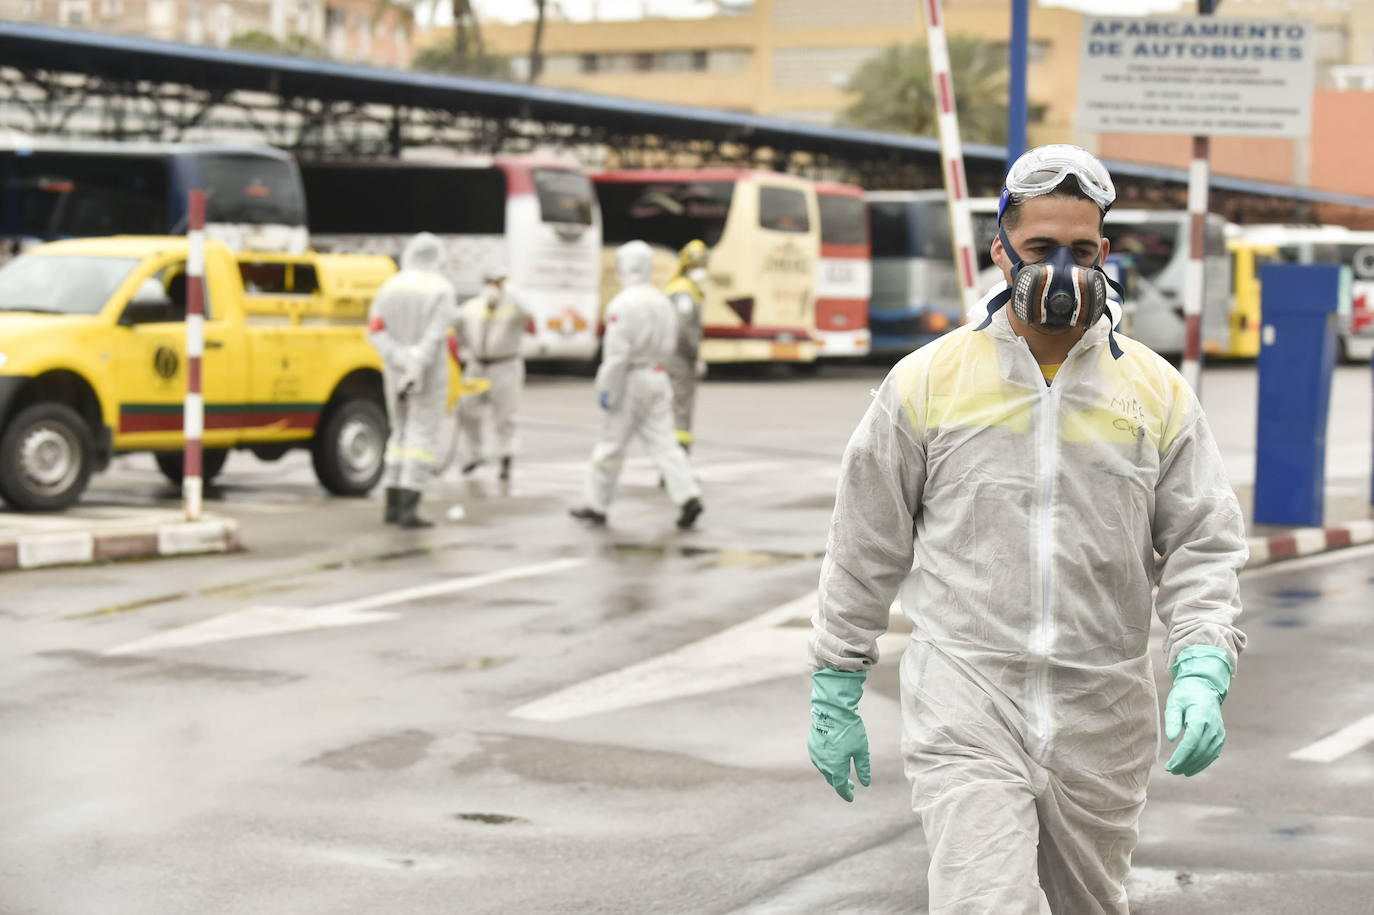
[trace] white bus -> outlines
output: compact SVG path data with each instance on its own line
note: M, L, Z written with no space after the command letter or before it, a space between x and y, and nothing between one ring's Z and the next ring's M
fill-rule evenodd
M197 187L207 192L206 233L237 250L298 253L307 249L305 201L299 171L290 154L269 147L201 144L121 144L12 139L0 144L0 261L38 243L68 238L125 234L161 235L186 233L188 192Z
M580 168L556 161L519 157L467 157L445 161L308 161L300 163L309 210L312 245L322 251L373 253L399 257L408 239L424 230L441 237L449 256L448 273L462 299L478 293L487 273L504 267L508 272L510 288L535 316L533 330L525 336L524 355L533 360L591 360L596 354L600 279L601 221L592 185Z
M665 284L677 262L677 252L691 239L699 239L712 248L703 314L702 358L708 362L815 362L819 348L814 338L816 273L820 250L819 214L815 187L810 181L780 173L732 169L680 170L619 170L593 175L604 221L607 250L603 296L607 301L616 288L609 267L613 248L630 240L644 240L656 250L655 283Z
M820 215L821 253L817 278L814 335L818 340L821 358L850 358L867 356L870 351L869 310L872 287L871 251L864 191L858 186L834 183L817 183L816 188Z
M1110 242L1110 254L1128 276L1128 335L1169 359L1180 359L1185 347L1186 327L1184 316L1185 279L1190 252L1190 215L1184 210L1109 210L1104 231ZM1203 321L1201 331L1204 352L1218 353L1228 344L1231 303L1231 259L1226 246L1226 221L1217 214L1208 214L1205 231L1205 283Z

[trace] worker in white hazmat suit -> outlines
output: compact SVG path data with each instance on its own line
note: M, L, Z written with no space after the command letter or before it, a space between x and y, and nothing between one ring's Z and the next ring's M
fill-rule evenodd
M480 394L465 397L458 403L461 428L460 445L463 456L462 473L469 474L486 459L485 420L489 415L495 439L494 448L500 463L499 479L509 481L516 448L516 415L525 380L525 364L521 349L523 337L532 315L508 288L506 270L498 269L488 275L480 293L461 306L461 315L456 329L466 375L489 379L491 388Z
M1112 334L1100 268L1108 246L1100 226L1115 193L1105 167L1083 149L1062 146L1033 149L1012 165L992 254L1010 285L989 303L986 321L961 327L900 361L881 385L846 449L813 624L811 760L843 799L852 800L851 762L862 785L872 779L866 735L856 708L895 597L913 624L912 640L901 659L904 764L930 852L929 911L934 915L1127 914L1126 882L1149 777L1159 746L1159 715L1149 648L1152 608L1165 628L1165 663L1174 680L1164 715L1166 737L1181 741L1165 767L1171 774L1197 775L1217 758L1225 738L1220 709L1246 638L1234 623L1240 611L1237 573L1248 557L1242 516L1198 400L1175 369L1144 346Z
M678 270L665 289L676 311L677 319L676 343L667 365L673 395L675 430L678 442L685 452L689 452L694 439L693 422L699 353L703 332L703 307L709 252L704 242L694 239L680 250Z
M401 270L382 285L369 311L368 338L380 353L384 364L383 380L390 427L382 481L386 489L385 521L406 528L428 527L431 523L417 513L418 504L436 466L439 432L447 401L448 377L446 337L457 318L456 293L441 271L445 255L439 238L423 232L409 241L401 257Z
M605 413L601 437L593 450L583 506L571 511L573 516L594 525L604 525L630 439L637 438L644 443L663 477L668 495L679 508L678 528L689 529L703 510L700 490L674 434L671 390L664 366L675 344L676 324L673 307L665 295L651 284L652 250L643 241L633 241L619 247L615 260L622 289L606 307L606 329L603 341L603 359L596 378L598 400Z

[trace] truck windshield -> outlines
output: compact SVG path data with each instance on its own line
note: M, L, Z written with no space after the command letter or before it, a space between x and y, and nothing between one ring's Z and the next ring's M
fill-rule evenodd
M99 312L120 284L139 263L138 259L109 257L32 255L15 258L0 268L0 311L92 315Z

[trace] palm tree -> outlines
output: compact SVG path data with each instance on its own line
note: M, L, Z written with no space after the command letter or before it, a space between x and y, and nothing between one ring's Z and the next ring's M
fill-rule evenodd
M840 115L843 122L856 127L933 136L937 133L938 111L934 100L928 51L923 44L893 45L860 66L851 76L845 88L860 97ZM1007 63L1004 46L957 34L949 40L950 66L962 139L968 142L1002 144L1006 141L1007 91Z
M532 84L537 82L542 71L543 64L542 43L546 14L546 0L535 0L537 14L533 32L532 43L529 62L528 82Z

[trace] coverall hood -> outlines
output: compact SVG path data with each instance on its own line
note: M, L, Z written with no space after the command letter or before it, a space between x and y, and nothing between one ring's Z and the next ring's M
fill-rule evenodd
M444 255L442 243L438 237L430 233L422 232L410 239L403 252L400 265L402 270L439 271Z
M616 259L617 274L622 287L650 282L652 275L652 265L653 259L652 250L646 242L636 240L624 244L617 250Z

